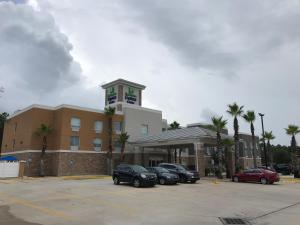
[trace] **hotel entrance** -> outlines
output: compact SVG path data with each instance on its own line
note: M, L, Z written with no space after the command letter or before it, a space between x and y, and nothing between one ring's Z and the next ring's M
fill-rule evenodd
M150 167L154 167L157 166L161 163L164 162L163 157L151 157L150 155L149 160L148 166Z

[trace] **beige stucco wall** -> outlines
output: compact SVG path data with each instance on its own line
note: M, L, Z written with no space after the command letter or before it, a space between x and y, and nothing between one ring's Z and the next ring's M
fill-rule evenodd
M124 104L123 106L124 120L124 128L126 132L130 135L130 140L133 140L141 136L142 125L148 125L148 134L152 134L159 133L162 131L162 115L161 111L159 111L151 110L140 107L132 107Z

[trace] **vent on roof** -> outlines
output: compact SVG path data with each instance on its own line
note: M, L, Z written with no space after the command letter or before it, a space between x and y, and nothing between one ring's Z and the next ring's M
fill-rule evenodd
M225 225L250 225L250 223L244 219L240 218L220 218L221 222Z

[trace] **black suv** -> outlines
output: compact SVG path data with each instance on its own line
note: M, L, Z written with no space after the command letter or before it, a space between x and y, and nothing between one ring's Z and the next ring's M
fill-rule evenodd
M112 177L115 185L117 185L121 182L131 183L134 187L147 186L154 186L157 182L157 177L155 173L151 173L143 167L138 165L132 165L122 164L118 166L117 165L117 169L113 171L113 173Z
M162 167L147 167L147 170L156 174L158 179L158 183L163 185L166 184L178 184L176 183L180 180L179 179L178 175L171 173L166 169Z
M185 183L189 181L192 183L194 183L200 179L199 173L196 171L191 171L187 169L187 168L182 165L178 164L162 163L157 166L162 167L166 169L170 172L179 176L179 180L181 183Z
M274 164L274 168L278 174L279 173L280 173L284 175L290 175L292 172L292 167L288 164L276 164L275 166Z

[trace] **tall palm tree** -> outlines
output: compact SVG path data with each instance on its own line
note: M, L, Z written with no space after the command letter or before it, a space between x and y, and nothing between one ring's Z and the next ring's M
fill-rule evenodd
M298 161L297 152L297 144L295 136L299 133L300 133L300 128L298 126L294 125L289 125L288 128L285 129L287 134L291 136L292 136L291 141L291 154L292 162L294 173L294 177L297 178L300 176L299 173L299 165L297 161Z
M110 106L105 108L105 114L108 118L108 133L109 139L108 137L109 142L108 147L107 158L108 162L107 169L109 175L111 174L112 166L112 156L113 148L112 144L113 134L113 130L112 125L113 127L112 121L113 117L115 114L115 108Z
M249 124L250 122L250 128L252 136L252 150L253 160L254 168L258 167L257 166L256 155L256 149L255 132L254 126L253 124L256 118L255 113L254 111L247 111L247 113L243 115L243 117Z
M123 162L125 158L125 154L124 154L126 142L127 142L130 136L127 132L122 132L119 137L119 141L121 144L121 154L120 161Z
M224 148L224 159L226 171L226 178L231 178L233 174L231 169L232 165L230 167L230 163L232 163L231 158L232 160L231 153L231 147L234 146L234 143L232 139L226 138L221 141L221 144Z
M170 124L168 130L171 130L180 129L180 124L176 121L174 121L174 122ZM174 157L176 163L177 160L177 149L174 149ZM181 164L181 151L182 151L180 148L179 153L179 161ZM169 152L168 150L168 154L171 154L170 150ZM168 157L170 157L169 155Z
M228 105L228 109L227 111L234 119L233 128L234 126L234 132L235 150L235 172L239 172L240 168L239 159L239 132L238 117L242 115L243 114L243 110L244 106L240 106L236 104L238 103L233 103L232 105Z
M273 155L271 147L270 141L275 139L275 136L274 136L272 131L268 132L266 130L264 137L267 141L267 150L268 154L267 154L269 158L270 164L271 166L273 162Z
M227 120L223 120L223 119L222 115L221 117L213 117L211 118L212 122L213 128L216 132L217 138L217 153L218 157L217 168L217 177L221 179L223 178L222 173L223 162L222 157L223 159L222 154L221 137L221 132L225 127L227 123Z
M45 171L44 158L46 150L48 146L47 145L47 137L52 133L53 129L48 125L42 123L39 128L35 131L35 133L37 136L42 137L42 150L40 158L40 176L44 177L45 175Z
M167 129L171 130L178 129L180 128L180 124L176 121L172 122L174 123L171 123L169 128Z

